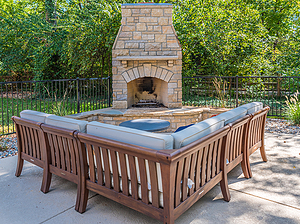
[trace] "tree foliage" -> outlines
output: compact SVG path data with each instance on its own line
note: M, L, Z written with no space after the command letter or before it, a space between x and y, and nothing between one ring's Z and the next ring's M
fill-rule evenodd
M232 76L277 75L299 75L300 61L299 45L300 46L299 21L300 5L299 0L183 0L158 1L154 2L166 2L174 4L173 22L183 49L183 76L203 75ZM121 23L121 3L141 2L137 0L25 0L0 0L0 76L9 76L16 80L20 80L23 76L30 75L37 80L82 77L101 77L111 75L111 49Z

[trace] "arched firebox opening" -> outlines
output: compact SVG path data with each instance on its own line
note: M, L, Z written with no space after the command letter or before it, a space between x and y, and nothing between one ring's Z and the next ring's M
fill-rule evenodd
M160 79L152 77L142 77L144 78L139 78L127 83L127 98L128 106L131 107L163 107L168 105L168 83Z

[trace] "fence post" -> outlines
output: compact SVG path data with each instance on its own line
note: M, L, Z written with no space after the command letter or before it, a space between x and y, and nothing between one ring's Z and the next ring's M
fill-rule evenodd
M111 104L110 93L110 78L112 77L108 77L108 106L109 108Z
M238 84L238 80L239 76L237 74L236 79L236 107L240 106L239 105L238 100L238 88L239 88Z
M77 96L77 113L80 113L80 97L79 82L79 77L76 78L76 82Z

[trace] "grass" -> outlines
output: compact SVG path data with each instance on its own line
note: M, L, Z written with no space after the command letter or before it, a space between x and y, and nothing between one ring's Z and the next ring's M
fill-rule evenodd
M19 116L21 111L24 110L29 109L62 116L70 114L74 114L77 113L77 101L69 98L65 99L57 99L55 100L50 98L46 99L24 98L25 99L7 98L0 98L0 134L6 134L14 132L14 127L13 123L11 119L12 116ZM107 99L100 98L96 99L81 99L80 104L80 112L82 112L104 108L108 107L108 103Z

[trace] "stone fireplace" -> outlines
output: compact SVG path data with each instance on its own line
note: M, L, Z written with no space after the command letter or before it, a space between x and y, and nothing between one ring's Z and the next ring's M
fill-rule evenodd
M112 65L113 81L112 85L113 91L113 109L125 109L131 107L135 104L141 102L155 102L170 108L182 108L182 78L181 74L182 68L182 56L181 47L172 23L172 4L158 3L141 3L137 4L122 4L122 22L112 50Z

